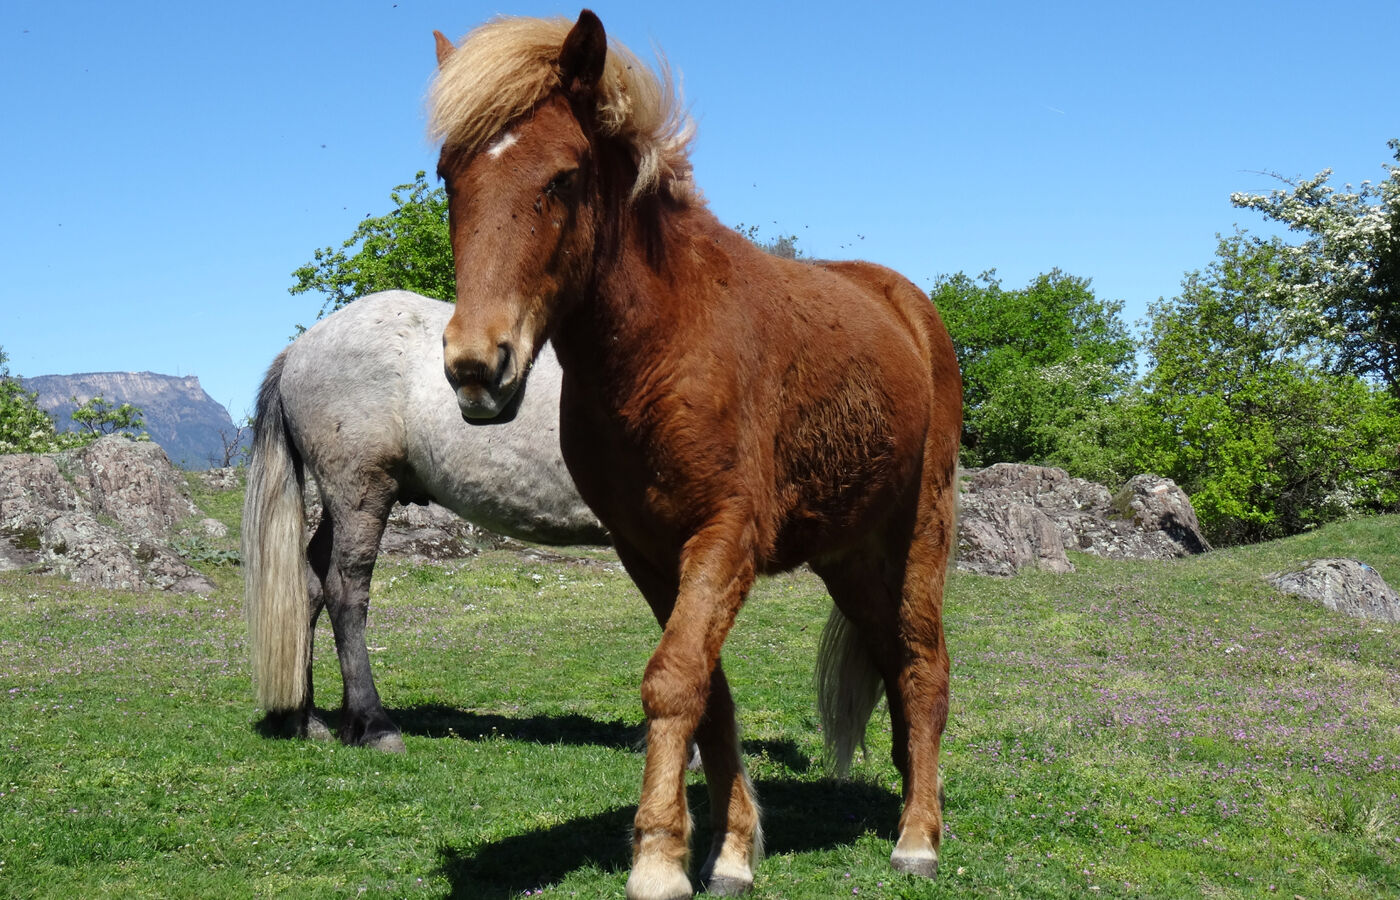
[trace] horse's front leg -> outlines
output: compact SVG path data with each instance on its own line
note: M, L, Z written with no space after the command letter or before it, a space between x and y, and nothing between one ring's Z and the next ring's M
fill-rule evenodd
M690 737L697 736L716 805L716 849L707 868L714 890L738 893L752 885L752 865L757 836L757 811L739 761L732 702L722 673L717 666L721 646L754 579L752 525L740 519L716 523L691 538L681 558L679 589L672 608L666 611L664 599L648 597L664 628L662 638L648 665L642 683L643 708L648 720L646 763L633 837L634 859L627 885L628 900L668 900L692 896L687 870L690 828L685 792L685 772Z

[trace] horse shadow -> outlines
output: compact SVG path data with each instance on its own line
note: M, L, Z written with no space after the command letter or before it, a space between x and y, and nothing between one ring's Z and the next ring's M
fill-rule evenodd
M483 740L497 738L533 743L600 747L636 752L645 750L645 723L630 723L622 720L600 721L577 714L517 717L469 712L443 704L425 704L392 710L391 715L403 734L439 739ZM764 755L795 773L806 773L813 763L791 739L775 740L743 740L742 753L754 756ZM266 714L253 723L254 730L265 739L293 739L299 736L296 718L289 715ZM315 717L333 736L339 728L341 711L317 708Z
M455 738L467 740L498 738L533 743L579 746L591 745L611 749L640 752L645 749L645 722L631 723L622 720L600 721L578 714L513 717L496 714L475 713L440 704L425 704L390 711L391 716L404 734L433 738ZM792 739L774 740L743 740L741 750L747 755L758 756L762 755L796 773L805 773L813 766L812 761Z
M589 866L622 877L630 865L629 833L635 809L620 806L592 816L579 817L562 824L517 835L469 850L448 846L439 849L439 873L451 884L451 897L504 900L559 881L575 871ZM774 779L754 783L764 810L765 850L770 854L810 852L848 845L871 830L884 840L894 840L901 803L896 794L872 784L851 781ZM703 785L693 785L686 791L695 822L692 870L704 860L711 837L708 796Z
M403 734L432 738L457 738L467 740L481 740L496 737L524 742L576 746L593 745L613 749L632 750L643 746L645 725L621 720L600 721L578 714L515 717L469 712L443 704L422 704L388 711Z

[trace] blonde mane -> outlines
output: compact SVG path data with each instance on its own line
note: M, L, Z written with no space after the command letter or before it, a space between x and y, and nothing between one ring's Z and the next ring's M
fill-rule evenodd
M429 94L429 134L431 139L474 154L509 123L525 113L561 85L557 58L573 23L563 18L498 17L478 27L464 38L439 68ZM631 149L638 172L631 194L634 199L651 191L664 191L684 202L698 202L689 159L689 146L694 134L693 122L682 110L670 72L662 59L659 73L643 63L622 44L610 40L604 73L597 90L596 121L604 134L622 139Z

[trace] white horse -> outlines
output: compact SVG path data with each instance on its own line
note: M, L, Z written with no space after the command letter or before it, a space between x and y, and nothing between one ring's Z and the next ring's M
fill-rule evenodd
M511 537L553 544L606 544L608 535L578 495L562 460L558 435L560 369L549 347L536 359L523 399L490 424L465 423L443 369L442 335L453 306L403 290L364 296L310 328L273 361L259 391L242 527L246 607L258 701L267 713L265 729L295 736L328 736L312 705L311 650L315 624L323 605L330 613L344 686L339 736L345 742L401 752L402 735L384 710L374 684L364 635L371 577L385 523L393 504L435 501L478 526ZM312 538L306 543L302 489L307 470L320 490L324 513Z

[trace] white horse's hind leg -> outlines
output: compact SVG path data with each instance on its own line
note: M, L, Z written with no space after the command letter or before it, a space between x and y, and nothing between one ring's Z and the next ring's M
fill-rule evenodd
M330 516L322 516L307 548L307 572L309 607L308 611L309 623L308 633L313 647L315 627L326 602L326 583L334 537L334 524ZM333 736L329 728L316 712L314 700L313 665L313 656L309 652L305 677L305 701L300 732L302 736L319 741L330 741Z

